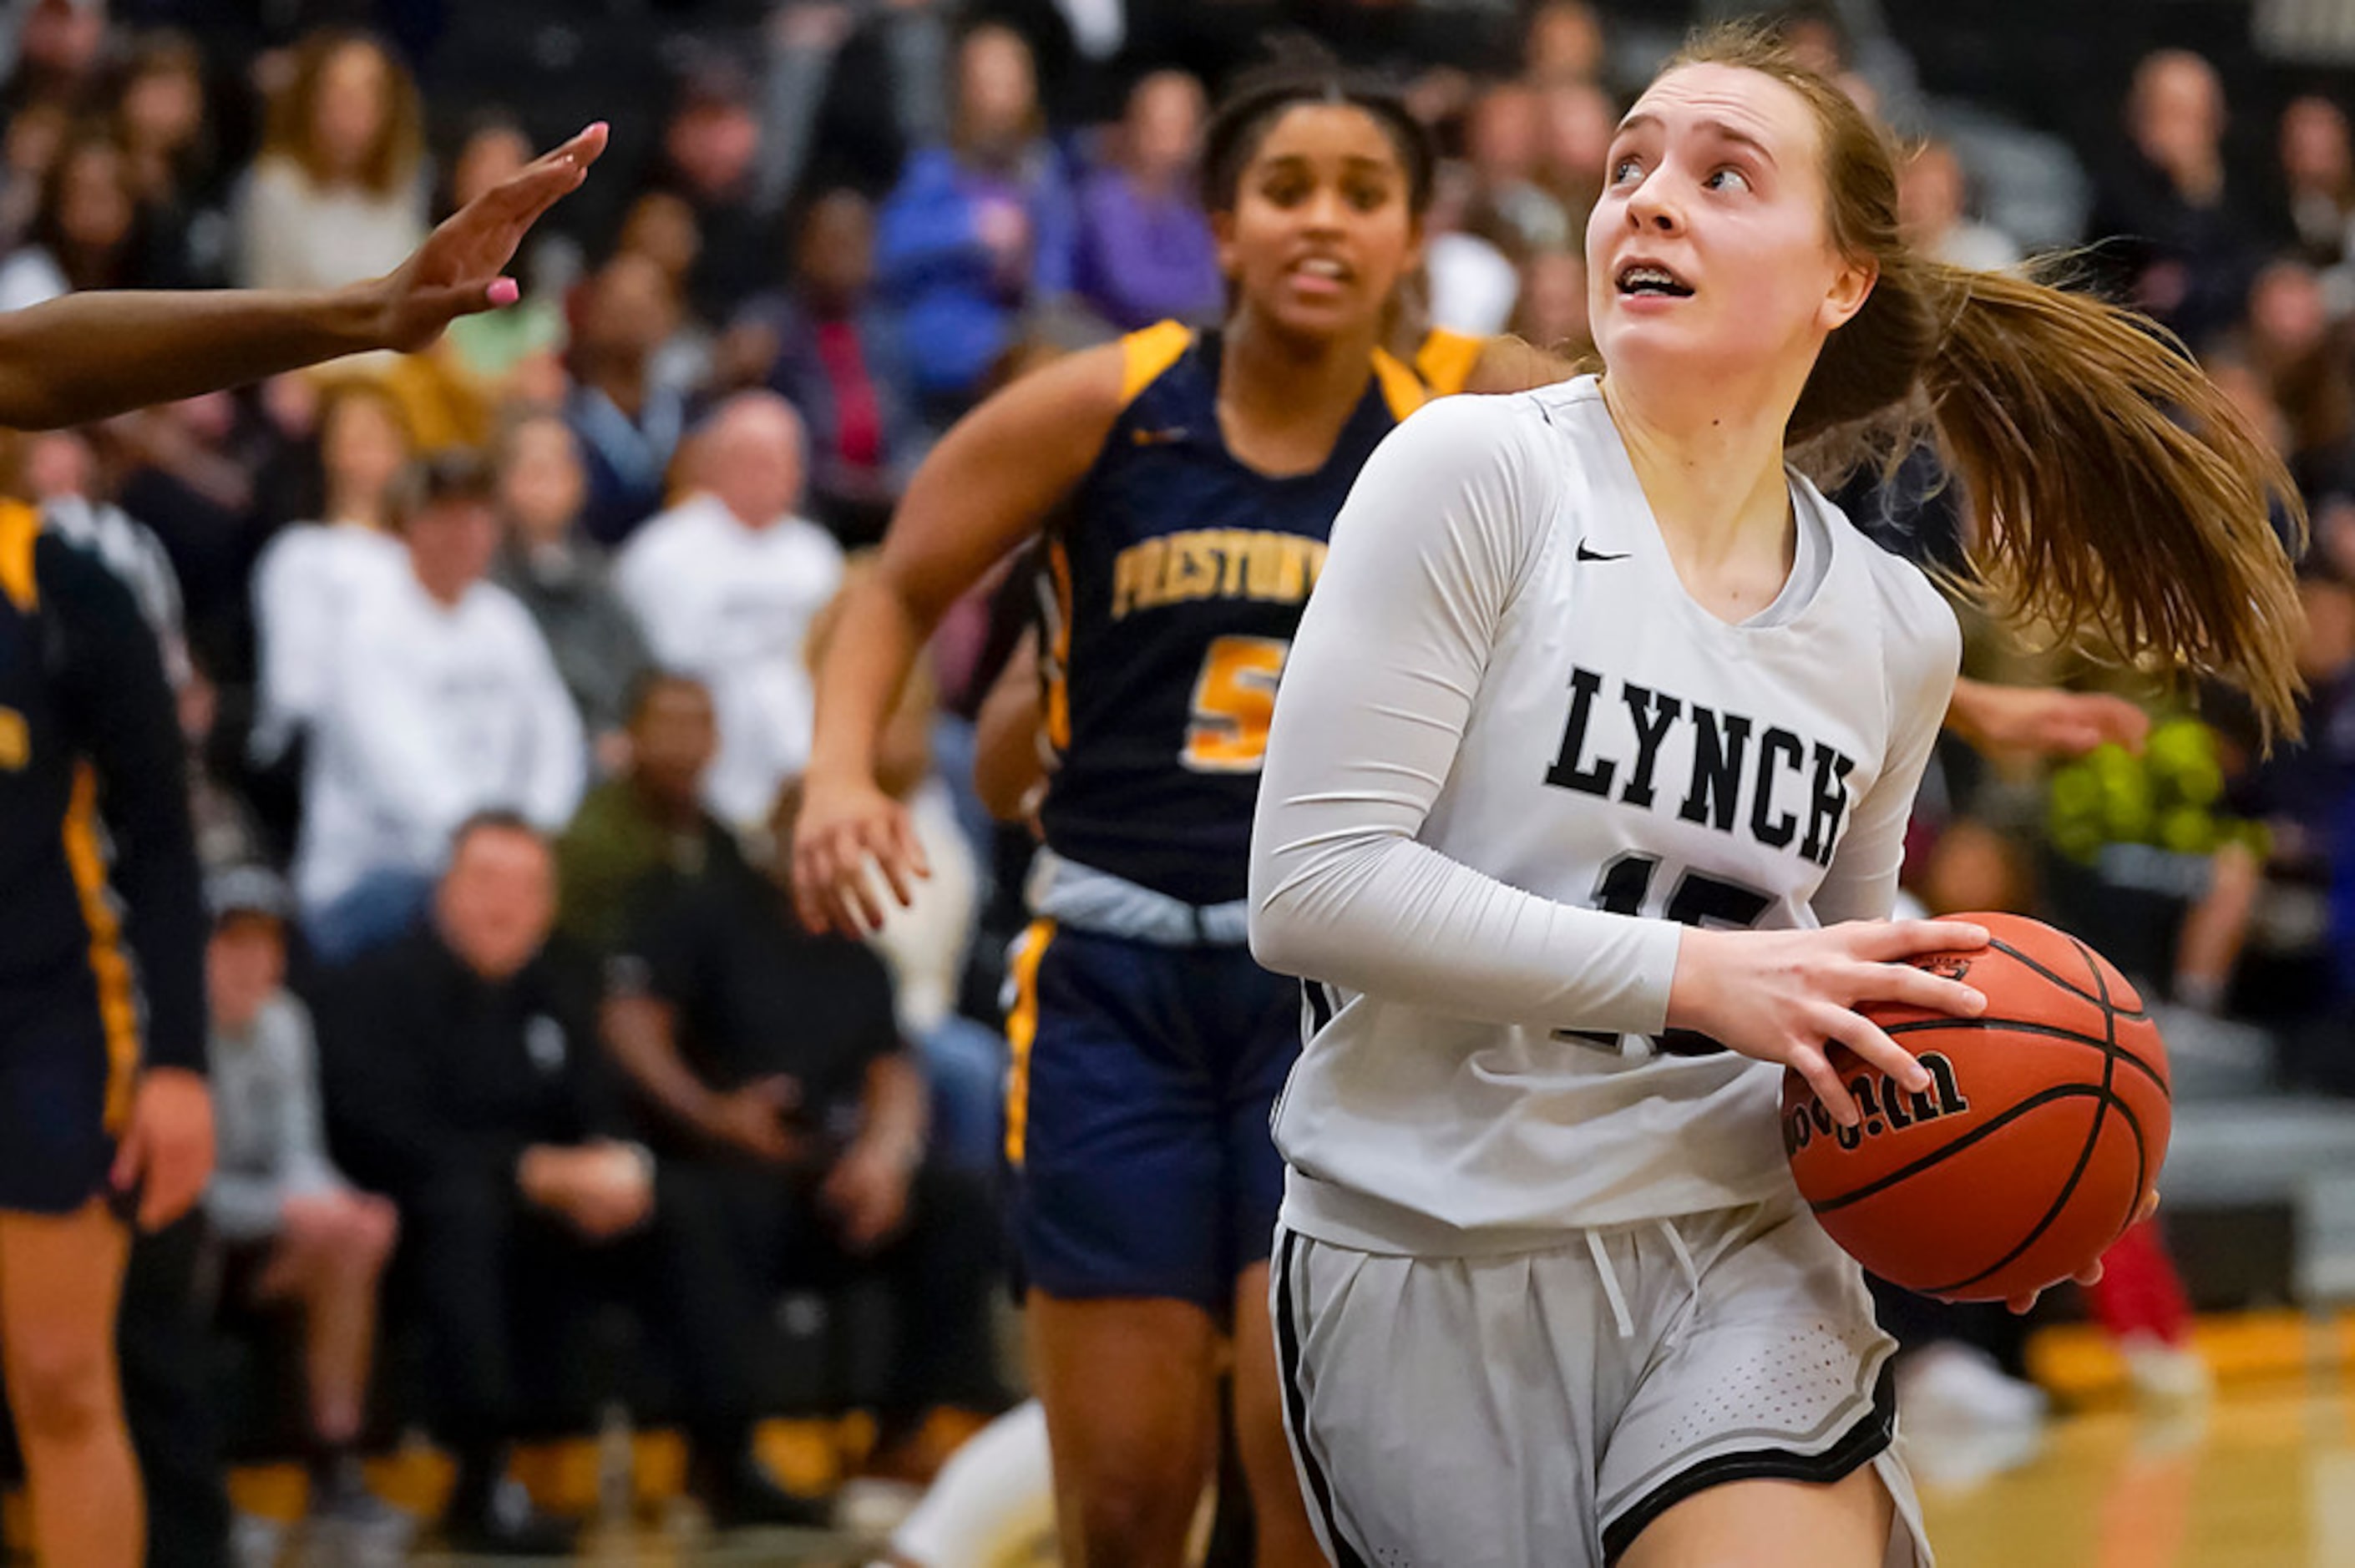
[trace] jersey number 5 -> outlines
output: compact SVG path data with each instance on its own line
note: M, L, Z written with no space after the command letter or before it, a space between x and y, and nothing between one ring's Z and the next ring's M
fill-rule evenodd
M1217 638L1208 648L1191 698L1191 715L1180 763L1193 772L1256 773L1262 766L1278 684L1291 645L1284 639L1235 635Z

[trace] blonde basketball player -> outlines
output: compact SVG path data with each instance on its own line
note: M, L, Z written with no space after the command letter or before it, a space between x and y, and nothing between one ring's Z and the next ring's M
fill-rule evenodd
M2239 682L2277 725L2290 721L2295 601L2288 558L2266 518L2287 477L2188 362L2117 311L2022 281L1934 266L1899 243L1890 152L1849 101L1753 32L1701 38L1657 78L1619 129L1586 244L1604 375L1513 397L1445 399L1409 419L1374 453L1343 510L1280 691L1258 806L1250 881L1252 949L1269 967L1305 977L1309 1039L1276 1113L1288 1176L1271 1288L1294 1452L1325 1548L1337 1564L1927 1564L1913 1489L1893 1454L1888 1356L1860 1277L1796 1200L1774 1127L1780 1068L1800 1071L1845 1122L1857 1117L1823 1050L1837 1040L1911 1086L1922 1070L1857 1010L1883 1000L1969 1014L1978 996L1899 961L1982 935L1959 924L1889 922L1911 800L1955 680L1959 635L1947 606L1915 570L1875 548L1785 461L1787 445L1902 406L1934 409L1979 520L1980 567L2001 606Z

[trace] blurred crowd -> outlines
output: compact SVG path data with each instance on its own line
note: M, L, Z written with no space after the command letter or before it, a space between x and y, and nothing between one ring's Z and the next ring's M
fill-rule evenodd
M879 1460L922 1473L928 1411L995 1412L1007 1397L988 1335L999 1075L996 974L1028 842L974 800L971 718L1012 641L1018 587L960 607L886 745L935 874L868 950L801 930L775 881L812 729L811 644L927 446L987 390L1042 358L1166 318L1215 321L1225 290L1192 178L1208 94L1278 26L1307 26L1354 61L1403 76L1448 152L1412 322L1583 349L1583 228L1625 97L1691 18L1676 7L1542 0L802 0L690 5L572 21L651 29L665 95L610 104L616 154L517 262L524 299L416 356L361 359L71 431L4 439L0 481L120 567L165 641L192 759L201 849L214 874L213 1056L224 1160L206 1213L206 1311L293 1310L321 1508L369 1510L349 1457L369 1432L379 1301L421 1319L438 1356L427 1414L461 1462L457 1511L489 1540L529 1534L501 1487L501 1446L533 1424L525 1368L550 1296L632 1301L673 1340L698 1491L726 1518L800 1517L750 1456L764 1322L779 1291L874 1281L897 1303ZM2355 964L2355 857L2336 853L2355 793L2355 143L2339 98L2291 98L2257 162L2229 154L2224 78L2196 52L2143 58L2107 139L2084 145L1931 92L1870 0L1793 7L1792 37L1907 139L1902 212L1917 243L1956 265L1998 269L2046 251L2177 332L2278 448L2312 514L2306 736L2273 747L2210 694L2038 649L2032 629L1977 628L1971 673L2126 690L2163 720L2139 756L2111 748L2059 768L1954 749L1925 794L1909 885L1932 908L2017 907L2064 917L2189 1015L2262 1024L2294 1076L2355 1091L2344 1034ZM445 213L516 169L559 130L448 63L464 22L433 7L16 0L0 8L0 309L92 287L330 287L387 270ZM1956 526L1923 461L1849 495L1925 529ZM517 0L517 37L555 37Z

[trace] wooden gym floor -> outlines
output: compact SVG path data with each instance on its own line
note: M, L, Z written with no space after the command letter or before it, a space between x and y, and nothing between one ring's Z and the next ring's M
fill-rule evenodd
M2035 1458L1993 1478L1937 1479L1943 1465L1973 1457L1916 1451L1927 1519L1942 1568L2347 1568L2355 1562L2355 1403L2335 1375L2326 1382L2298 1378L2226 1384L2203 1415L2153 1419L2122 1408L2060 1417L2048 1427Z
M2204 1408L2170 1415L2137 1409L2126 1393L2118 1364L2095 1335L2078 1330L2048 1330L2034 1346L2035 1371L2064 1404L2032 1449L1916 1439L1912 1455L1942 1568L2355 1568L2355 1316L2317 1320L2282 1313L2202 1321L2200 1348L2219 1376L2219 1390ZM868 1562L852 1538L783 1532L716 1540L674 1520L666 1524L610 1525L597 1533L583 1562L664 1568L730 1568L756 1563L852 1568ZM535 1492L567 1509L588 1512L596 1502L596 1449L583 1442L534 1451L521 1469ZM802 1486L823 1485L847 1444L821 1427L773 1425L762 1432L764 1453L782 1476ZM447 1484L446 1465L422 1451L378 1462L372 1478L386 1496L407 1509L431 1512ZM675 1442L656 1434L636 1439L636 1518L660 1520L676 1494L682 1458ZM288 1519L301 1510L300 1474L282 1467L240 1472L233 1489L243 1509ZM362 1561L306 1552L290 1537L282 1564ZM425 1550L412 1561L455 1564Z

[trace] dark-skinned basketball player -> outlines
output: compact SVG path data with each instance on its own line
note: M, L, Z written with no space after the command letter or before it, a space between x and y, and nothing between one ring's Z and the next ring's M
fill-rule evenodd
M30 507L0 503L0 1361L28 1471L35 1555L50 1568L133 1568L144 1555L144 1515L113 1364L114 1325L132 1223L154 1230L182 1215L203 1191L214 1160L211 1106L204 1079L203 915L178 730L157 647L127 591L96 559L45 534ZM23 429L69 425L240 384L359 351L421 349L454 318L511 303L517 286L499 275L538 216L581 183L607 140L596 124L449 218L392 274L331 291L82 292L0 318L0 424Z

